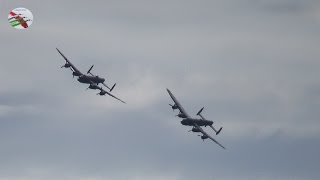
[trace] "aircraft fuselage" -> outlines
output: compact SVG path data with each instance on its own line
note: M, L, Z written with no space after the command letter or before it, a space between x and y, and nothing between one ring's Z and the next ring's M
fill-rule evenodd
M209 126L213 124L213 121L207 120L197 119L189 118L185 118L187 119L183 119L181 122L182 125L190 126L194 126L194 123L198 124L200 126Z
M95 76L81 75L83 76L79 76L78 81L82 83L91 84L91 82L92 82L96 84L102 83L106 80L103 78L102 78Z

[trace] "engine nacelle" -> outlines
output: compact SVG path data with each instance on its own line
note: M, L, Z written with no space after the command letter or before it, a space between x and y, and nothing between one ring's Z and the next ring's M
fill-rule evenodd
M100 87L98 85L94 84L90 84L88 88L93 89L100 89Z
M201 138L203 140L208 138L208 136L204 135L202 135Z
M174 105L169 104L172 108L173 110L178 109L178 107L175 103Z
M104 91L100 91L98 94L102 96L106 94L106 92Z
M193 127L191 131L194 132L202 132L197 128Z
M64 63L66 64L62 66L62 67L68 68L72 66L68 63Z
M73 72L73 74L72 72L73 76L78 76L82 75L78 72Z
M185 114L181 113L180 112L177 116L180 118L187 118Z

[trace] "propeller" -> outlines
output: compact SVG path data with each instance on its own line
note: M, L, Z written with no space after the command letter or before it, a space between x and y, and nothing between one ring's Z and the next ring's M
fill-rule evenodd
M171 104L168 105L172 107L174 106ZM174 111L173 107L172 109Z
M201 135L197 135L200 136L204 143L204 140Z
M169 106L171 106L173 111L178 108L176 106L176 105L169 104Z

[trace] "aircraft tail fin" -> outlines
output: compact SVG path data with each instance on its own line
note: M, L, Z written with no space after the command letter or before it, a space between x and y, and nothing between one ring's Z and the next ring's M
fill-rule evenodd
M201 108L197 114L195 115L200 115L204 108L205 107Z
M87 74L91 74L91 71L94 65L93 64L87 72Z
M110 92L113 90L116 85L116 83L111 87Z
M223 127L221 127L216 133L217 136L221 131Z

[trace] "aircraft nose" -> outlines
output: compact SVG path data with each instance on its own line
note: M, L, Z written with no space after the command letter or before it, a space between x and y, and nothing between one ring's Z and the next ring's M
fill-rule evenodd
M101 78L103 84L105 81L105 79L103 78Z

